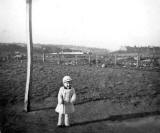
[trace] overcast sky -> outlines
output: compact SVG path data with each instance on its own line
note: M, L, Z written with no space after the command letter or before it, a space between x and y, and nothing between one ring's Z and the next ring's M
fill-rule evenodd
M146 46L151 45L160 46L160 0L33 0L33 39L34 43L42 43L63 44L67 44L87 46L97 47L102 48L106 48L112 50L118 49L122 46L128 45L131 46ZM0 42L26 42L26 5L25 0L0 0Z

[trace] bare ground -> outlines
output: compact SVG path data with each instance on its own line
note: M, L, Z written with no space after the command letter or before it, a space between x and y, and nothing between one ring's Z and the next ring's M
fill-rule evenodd
M71 120L71 127L67 127L61 128L56 127L58 115L55 113L54 108L46 108L34 110L28 113L22 112L22 105L21 105L14 107L9 108L10 110L5 112L8 112L8 116L6 115L8 117L9 121L3 126L2 131L5 133L31 133L29 132L36 133L98 133L96 132L103 133L155 133L159 133L160 131L160 112L156 111L157 112L152 112L126 113L124 109L123 114L118 114L116 113L121 111L119 109L121 105L116 104L111 106L109 102L103 100L101 101L92 102L81 105L76 105L76 109L77 111L72 115Z

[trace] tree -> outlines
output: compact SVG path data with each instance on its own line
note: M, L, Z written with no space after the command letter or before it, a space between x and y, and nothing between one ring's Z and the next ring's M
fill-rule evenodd
M32 85L32 71L33 65L32 67L33 53L32 55L33 51L32 53L33 49L32 36L32 0L26 0L26 16L27 32L27 73L26 86L25 91L24 106L24 111L29 112L30 110L30 89Z

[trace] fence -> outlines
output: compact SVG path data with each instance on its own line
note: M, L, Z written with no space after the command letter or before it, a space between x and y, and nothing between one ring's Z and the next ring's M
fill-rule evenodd
M58 54L52 55L54 54L46 54L42 53L44 54L37 54L33 55L33 61L36 62L48 62L53 64L62 65L90 65L90 66L94 65L98 67L111 67L116 66L123 67L148 68L160 68L160 56L158 55L147 55L136 53L130 53L112 54L103 55L89 54L85 54L77 55L72 54L68 55ZM17 61L22 62L26 61L26 56L24 55L22 56L6 57L2 57L0 58L0 62L6 62Z

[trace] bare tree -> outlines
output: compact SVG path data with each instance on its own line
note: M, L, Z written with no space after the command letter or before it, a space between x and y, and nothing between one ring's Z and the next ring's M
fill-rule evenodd
M27 73L26 86L25 91L24 106L24 111L29 112L30 110L30 89L32 85L32 66L33 68L32 64L33 56L32 52L33 50L32 35L32 0L26 0L26 15L27 31L27 61L28 59L27 64Z

